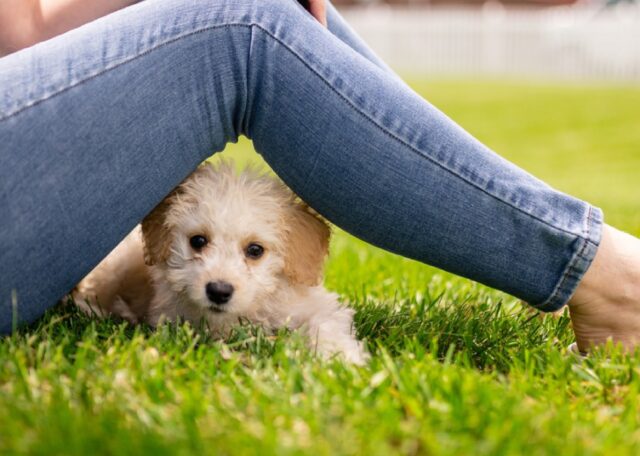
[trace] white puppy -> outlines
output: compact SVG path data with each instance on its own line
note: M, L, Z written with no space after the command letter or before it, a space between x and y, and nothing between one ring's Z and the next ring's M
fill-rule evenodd
M353 335L353 311L340 305L337 294L328 292L321 284L323 264L328 252L330 229L325 222L278 180L246 171L237 176L230 164L216 166L203 164L158 205L129 236L78 285L73 293L75 301L86 311L102 315L113 314L133 322L144 321L156 326L164 319L174 320L180 318L196 323L204 322L214 335L222 337L240 320L247 320L271 330L284 327L303 330L312 347L325 357L340 354L351 362L364 363L368 355L362 344Z

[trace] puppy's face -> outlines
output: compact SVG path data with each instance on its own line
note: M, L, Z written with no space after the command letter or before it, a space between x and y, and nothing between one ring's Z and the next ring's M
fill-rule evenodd
M143 222L142 227L145 244L145 259L148 264L153 265L174 293L188 303L212 314L250 316L278 305L273 295L283 287L318 284L321 279L323 262L327 253L329 234L327 225L300 203L287 188L272 178L260 177L247 173L237 176L230 166L214 167L206 163L201 167L160 204Z

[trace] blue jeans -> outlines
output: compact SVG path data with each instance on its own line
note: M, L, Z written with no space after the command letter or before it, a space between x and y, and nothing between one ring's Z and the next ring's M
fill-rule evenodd
M147 0L46 42L0 59L0 332L7 333L12 325L11 294L17 295L19 320L27 323L39 317L100 261L167 193L212 154L246 134L273 169L301 197L333 223L368 242L508 292L547 312L565 305L595 256L601 233L602 211L557 191L496 155L406 86L352 32L332 7L329 12L329 30L323 29L295 0Z

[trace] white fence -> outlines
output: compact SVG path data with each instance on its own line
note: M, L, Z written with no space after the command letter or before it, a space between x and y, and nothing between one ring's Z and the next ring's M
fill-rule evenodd
M558 7L542 9L506 9L497 3L488 3L480 9L403 9L384 7L348 9L342 11L348 21L390 66L403 73L418 74L509 76L533 78L556 78L580 80L631 81L640 83L640 8L631 6L605 9L586 7Z

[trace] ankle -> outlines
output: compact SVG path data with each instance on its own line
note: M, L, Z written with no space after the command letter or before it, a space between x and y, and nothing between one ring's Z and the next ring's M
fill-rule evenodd
M610 340L631 349L640 343L640 240L609 226L605 226L600 246L592 264L568 304L574 332L579 349L585 352L593 346L601 345Z
M600 246L591 266L586 273L568 304L571 310L586 306L590 303L605 301L611 304L617 303L622 305L626 303L640 304L640 239L618 230L606 224L603 228L603 233Z

